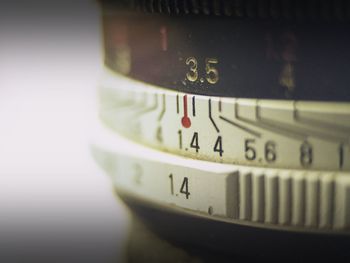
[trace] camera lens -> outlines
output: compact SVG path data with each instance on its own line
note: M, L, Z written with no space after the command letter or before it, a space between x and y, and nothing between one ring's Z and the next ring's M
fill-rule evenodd
M349 240L350 214L350 147L349 143L350 125L350 66L349 32L350 4L344 1L273 1L179 0L175 1L157 0L136 1L100 1L103 14L105 69L99 90L100 124L98 139L93 148L94 157L112 178L119 195L152 231L169 240L203 249L211 249L217 253L245 255L250 257L292 255L291 259L313 256L349 256L344 247Z

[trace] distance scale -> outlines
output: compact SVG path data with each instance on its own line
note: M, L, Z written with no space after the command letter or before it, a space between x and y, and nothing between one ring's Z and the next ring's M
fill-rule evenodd
M107 126L122 133L136 141L144 143L157 149L193 158L224 163L255 166L301 169L309 170L350 171L350 150L349 146L350 122L350 107L349 103L292 101L283 100L243 99L213 97L189 94L162 89L134 80L130 79L106 69L103 84L100 90L100 116Z
M186 211L215 219L263 227L294 230L331 231L347 230L350 225L349 196L350 178L348 172L338 171L348 167L345 151L340 155L339 147L344 141L349 108L347 104L304 102L241 100L184 94L153 87L106 70L106 74L100 92L100 109L99 140L95 144L94 153L97 159L113 178L117 188L166 206L182 208ZM124 139L117 135L114 130L131 139L152 146L157 150L153 150ZM260 108L260 120L255 118L257 113L257 102ZM156 151L159 149L173 153L177 155ZM219 162L200 161L199 159Z

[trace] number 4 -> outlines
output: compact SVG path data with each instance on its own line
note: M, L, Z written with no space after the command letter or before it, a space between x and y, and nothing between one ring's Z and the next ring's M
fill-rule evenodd
M191 141L190 147L196 149L197 154L200 148L198 142L198 133L196 132L195 131L193 137Z
M190 193L188 189L189 188L188 183L188 178L186 177L185 176L181 186L180 193L181 193L186 195L186 199L190 199L189 198Z
M218 137L215 144L213 149L215 153L216 152L219 152L220 157L222 157L223 150L222 147L222 138L223 137L219 136Z

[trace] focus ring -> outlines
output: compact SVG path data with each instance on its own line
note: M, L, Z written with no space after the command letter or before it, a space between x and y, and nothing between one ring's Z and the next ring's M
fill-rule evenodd
M234 18L265 19L269 18L276 19L299 20L337 20L341 21L350 19L350 2L343 0L323 0L319 1L309 0L302 1L296 0L249 0L245 1L241 0L207 0L203 1L193 0L155 0L113 1L104 0L100 1L105 4L111 4L131 10L138 10L144 12L177 15L207 15L233 17Z

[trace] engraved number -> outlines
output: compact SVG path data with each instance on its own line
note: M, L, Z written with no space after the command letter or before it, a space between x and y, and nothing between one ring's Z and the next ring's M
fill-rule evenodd
M178 134L179 144L179 149L182 149L182 131L180 130L178 130Z
M313 160L313 153L312 146L307 142L305 142L301 145L300 150L300 163L301 163L303 167L307 167L311 165Z
M190 67L190 69L188 73L187 71L186 77L189 81L193 82L197 81L198 77L198 65L197 61L194 57L190 57L186 59L186 65L189 65Z
M188 178L186 177L185 176L181 186L180 193L184 194L186 195L186 199L189 199L190 191L189 193Z
M222 138L223 137L219 136L218 137L215 144L213 150L215 151L213 152L218 152L220 156L221 158L222 156L222 155L224 151L223 152L222 142Z
M191 141L190 147L196 149L197 154L200 148L198 142L198 133L196 132L195 131L193 137Z
M245 142L245 158L250 161L251 161L255 160L256 156L256 151L254 147L253 146L254 142L255 144L255 140L253 139L246 139Z
M266 161L270 163L276 161L277 156L276 155L276 144L272 141L268 141L265 145L265 157Z
M179 193L184 194L187 200L188 199L189 199L190 194L189 189L189 182L188 177L184 177L180 188L179 191ZM177 197L178 195L179 194L175 194L174 185L174 178L173 174L171 174L168 176L170 180L170 191L171 195L174 195L174 193Z
M211 84L215 84L218 82L219 78L219 74L217 69L212 65L217 64L218 64L218 60L215 58L208 58L207 57L205 65L206 64L205 68L207 76L206 77L207 82Z
M185 62L188 67L189 65L189 69L186 75L186 79L191 82L196 82L199 80L202 84L205 80L210 84L216 84L219 80L219 73L216 67L214 66L219 63L218 59L214 58L205 58L205 78L199 78L198 64L198 60L194 57L188 57Z
M174 185L173 178L173 174L171 174L169 175L170 181L170 189L171 195L174 195Z

